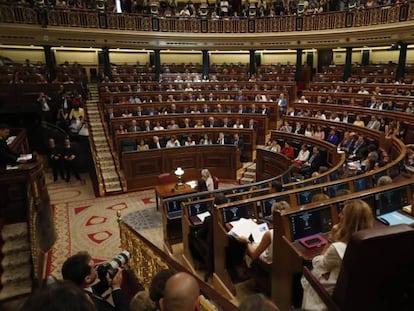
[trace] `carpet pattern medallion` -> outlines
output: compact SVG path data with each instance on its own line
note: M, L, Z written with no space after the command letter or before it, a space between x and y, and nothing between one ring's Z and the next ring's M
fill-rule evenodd
M155 244L159 244L158 240L162 240L161 215L155 209L155 195L153 190L149 190L100 198L93 198L84 192L92 191L87 183L78 182L77 186L69 184L67 188L60 184L49 183L49 187L58 237L52 250L51 261L48 266L48 272L57 278L61 278L61 267L66 258L80 251L87 250L91 255L96 263L112 259L121 250L120 246L119 227L117 221L117 211L121 211L121 217L128 216L143 235L150 238Z

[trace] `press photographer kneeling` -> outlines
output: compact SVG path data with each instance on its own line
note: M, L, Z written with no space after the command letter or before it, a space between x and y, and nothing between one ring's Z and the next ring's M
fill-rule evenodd
M83 289L93 302L98 311L115 310L120 311L129 310L128 302L121 288L122 278L122 266L129 260L129 253L124 251L116 256L112 261L95 266L94 262L90 255L86 252L80 252L68 258L64 263L62 267L62 273L63 279L71 281ZM106 299L112 296L112 304ZM108 296L102 296L105 292L109 292Z

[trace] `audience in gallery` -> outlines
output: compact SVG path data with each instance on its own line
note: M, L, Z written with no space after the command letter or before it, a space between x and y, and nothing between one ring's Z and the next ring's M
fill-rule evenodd
M371 208L365 201L359 200L345 201L345 206L341 214L338 224L333 226L330 239L335 242L331 243L323 254L313 258L312 263L313 268L312 272L319 281L331 295L335 286L342 263L342 259L344 255L348 241L353 233L362 230L372 228L374 223L374 219ZM327 308L318 295L309 284L305 278L302 278L302 284L304 292L303 295L302 309L307 310L327 310Z
M347 5L345 1L337 1L315 0L301 2L297 0L283 1L279 0L271 3L262 0L258 1L254 9L254 16L259 17L270 17L288 15L313 15L325 12L342 11L350 9L356 10L371 9L380 6L400 5L406 3L406 0L399 0L395 1L387 0L372 0L357 2ZM174 16L185 18L191 18L203 16L208 16L213 19L224 18L229 18L252 17L252 9L247 1L243 3L238 11L234 10L231 4L226 0L219 1L202 9L200 5L196 5L191 2L171 0L157 3L157 10L159 16L169 17ZM152 9L150 5L145 2L121 2L118 7L115 1L107 1L102 4L84 0L76 1L52 1L46 0L40 4L46 8L81 10L97 10L109 12L126 13L150 14ZM33 6L32 2L25 0L13 1L13 4L23 6Z

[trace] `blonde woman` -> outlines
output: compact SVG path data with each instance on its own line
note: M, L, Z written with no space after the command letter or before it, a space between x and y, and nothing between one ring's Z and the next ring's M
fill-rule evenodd
M312 272L329 293L331 294L335 286L341 267L344 254L349 240L352 234L358 231L371 228L373 227L374 220L371 208L364 200L352 200L346 202L343 210L341 214L339 223L332 228L331 235L331 239L333 243L329 245L324 253L312 259L313 268ZM326 306L309 284L306 279L302 278L302 284L304 291L302 306L302 310L327 310Z
M202 179L206 182L206 184L208 191L213 191L214 189L214 183L211 175L208 169L204 169L201 171L201 175Z

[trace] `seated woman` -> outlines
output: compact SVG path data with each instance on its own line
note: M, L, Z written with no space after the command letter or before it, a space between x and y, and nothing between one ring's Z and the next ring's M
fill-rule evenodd
M310 153L306 145L307 144L302 144L301 147L301 149L298 154L296 158L293 160L291 161L298 165L301 166L309 159Z
M141 139L138 146L137 145L137 150L140 151L149 150L149 145L145 143L144 139Z
M255 274L255 281L257 289L261 291L269 293L270 286L270 282L269 273L271 270L271 266L273 259L273 228L264 233L260 242L258 243L251 243L248 237L237 237L237 240L242 243L246 244L246 253L248 257L252 259L251 266ZM290 209L289 203L285 201L281 201L273 204L272 207L272 215L273 211L277 210L281 211L286 209Z
M346 202L340 217L339 223L332 228L331 235L331 240L335 241L327 247L326 251L321 255L314 257L312 261L313 267L312 273L316 276L328 292L332 293L336 283L338 275L340 271L342 263L342 259L344 255L348 241L353 233L361 230L368 229L373 227L374 220L371 208L364 200L352 200ZM302 285L304 290L302 306L302 310L326 310L328 309L306 280L302 277Z
M208 191L213 191L214 189L214 183L211 175L208 169L203 169L201 172L201 176L204 181L205 181L206 185Z
M249 237L237 237L240 242L246 243L247 247L247 255L253 260L257 259L267 264L271 264L273 260L273 229L269 229L263 236L259 243L250 243ZM285 201L281 201L273 204L272 207L272 213L276 210L283 211L281 210L289 209L290 205Z
M269 148L267 149L274 152L278 152L277 153L281 151L281 147L278 143L277 140L273 139L270 144L267 148Z

